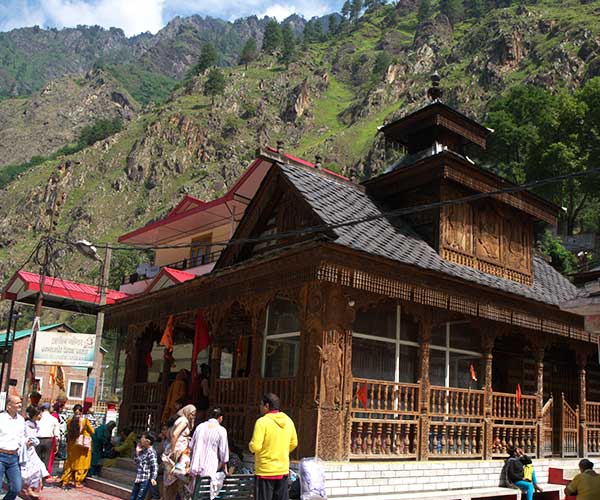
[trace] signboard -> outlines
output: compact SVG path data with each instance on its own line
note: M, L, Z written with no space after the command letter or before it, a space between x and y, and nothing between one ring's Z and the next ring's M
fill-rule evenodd
M53 365L92 368L94 364L95 344L95 335L91 334L84 334L68 332L45 331L37 334L33 363L39 365Z
M0 411L4 411L5 410L6 402L6 392L4 391L2 392L0 392Z

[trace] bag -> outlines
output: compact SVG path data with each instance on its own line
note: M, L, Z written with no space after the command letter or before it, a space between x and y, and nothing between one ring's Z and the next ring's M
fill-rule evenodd
M313 458L302 458L300 466L301 500L327 500L327 496L325 486L325 472L322 462L317 458L311 457Z
M89 449L91 446L91 437L83 434L81 434L77 437L76 442L76 444L81 447Z

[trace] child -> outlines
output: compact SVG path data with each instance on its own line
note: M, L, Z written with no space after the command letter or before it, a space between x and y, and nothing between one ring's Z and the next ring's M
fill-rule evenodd
M156 482L158 471L157 455L155 450L152 446L157 437L151 432L145 432L142 436L136 448L136 454L135 461L137 466L135 483L129 500L145 500L146 496L151 485L156 486Z
M49 476L48 470L37 454L35 447L39 442L37 435L37 422L41 417L41 413L37 407L33 406L29 406L26 410L27 418L25 426L25 441L20 449L20 455L19 459L23 484L21 496L37 498L41 489L43 479Z

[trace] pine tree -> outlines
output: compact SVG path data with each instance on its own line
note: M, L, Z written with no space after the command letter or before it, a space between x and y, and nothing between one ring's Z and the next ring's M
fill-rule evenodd
M210 43L205 43L203 47L199 58L197 63L194 67L193 73L197 75L202 73L208 69L216 65L218 61L218 54L214 46Z
M336 16L332 14L332 15L329 16L328 21L328 32L330 36L332 36L336 34L339 26L339 24Z
M464 16L464 6L462 0L440 0L440 11L447 16L452 24L459 22Z
M226 83L225 78L222 72L217 68L213 68L209 73L206 81L204 87L204 95L211 97L211 104L214 105L215 101L215 97L224 93Z
M363 3L362 0L352 0L351 2L351 6L350 17L355 21L357 21L360 15L360 13L363 7Z
M249 63L255 60L257 56L257 46L255 38L249 38L244 46L240 55L240 64L244 64L246 69L247 69Z
M276 51L282 47L282 43L283 41L281 28L279 24L276 20L270 20L265 27L262 49L262 51L268 54L272 54Z
M341 15L342 15L344 19L349 19L351 11L351 5L350 0L346 0L343 5L341 11Z
M417 19L419 23L421 23L427 20L431 17L433 11L431 3L431 0L421 0L419 4L417 15Z
M481 18L485 13L486 8L486 4L485 0L469 0L468 3L465 3L465 9L468 16L477 19Z
M288 23L286 23L283 28L282 33L283 45L282 54L280 60L287 68L293 60L295 56L296 50L296 43L294 34L291 25Z

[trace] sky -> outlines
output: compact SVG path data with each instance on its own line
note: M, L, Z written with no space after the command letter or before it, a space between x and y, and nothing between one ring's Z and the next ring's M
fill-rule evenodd
M341 9L343 0L0 0L0 31L7 31L17 28L37 25L44 28L54 28L73 27L79 25L98 25L105 28L116 27L121 28L128 37L147 31L155 33L163 27L169 20L178 15L184 17L196 14L231 20L252 15L276 17L280 21L294 13L300 14L309 19L314 16L321 16Z

